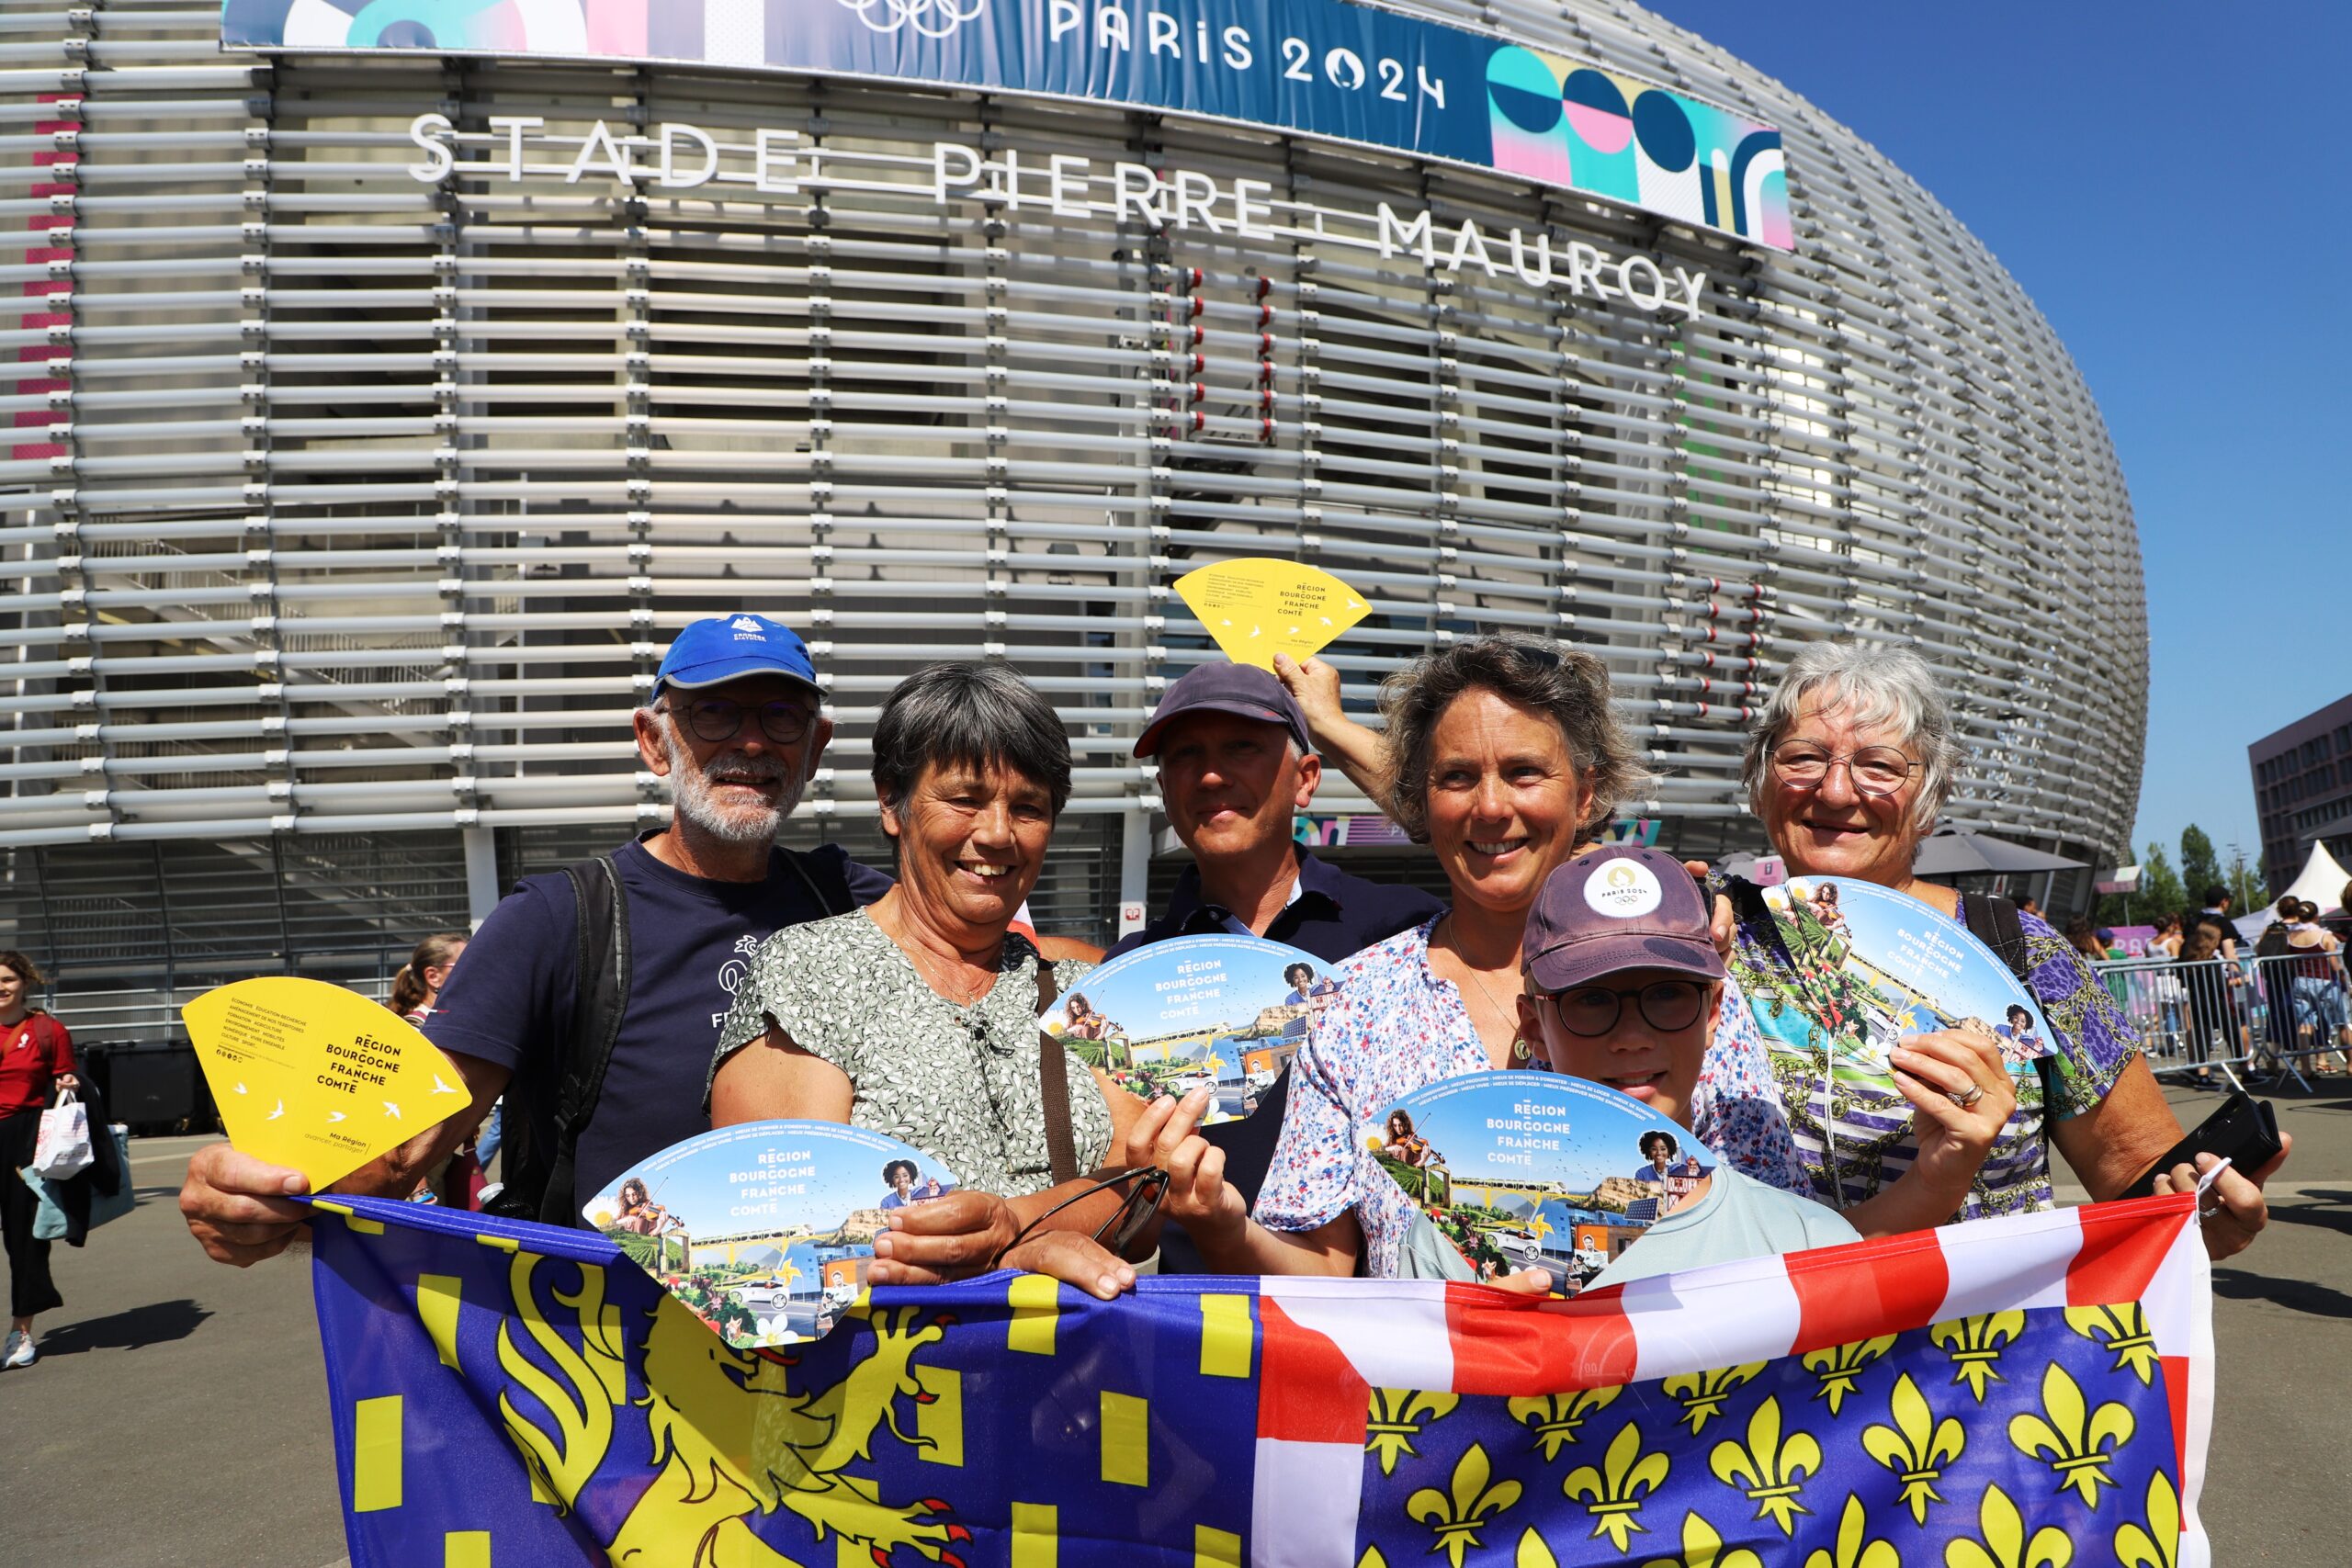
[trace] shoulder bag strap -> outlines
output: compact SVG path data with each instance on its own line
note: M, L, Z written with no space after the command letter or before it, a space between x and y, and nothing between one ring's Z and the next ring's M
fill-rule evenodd
M630 942L626 893L612 859L601 856L566 868L577 902L576 991L572 1029L562 1061L558 1064L554 1144L537 1216L545 1223L573 1226L582 1224L573 1198L577 1142L597 1106L605 1072L626 1011L630 986Z
M1040 1027L1040 1083L1042 1106L1051 1179L1056 1186L1076 1179L1080 1174L1072 1128L1068 1070L1068 1054L1061 1041ZM1057 995L1053 965L1041 954L1037 956L1038 1016L1049 1009Z
M786 863L797 877L818 908L829 917L849 912L854 903L846 897L847 890L844 883L844 898L837 903L812 874L802 855L787 847L776 846Z
M1963 918L1970 931L1995 952L2030 989L2032 968L2016 904L1999 896L1962 894Z

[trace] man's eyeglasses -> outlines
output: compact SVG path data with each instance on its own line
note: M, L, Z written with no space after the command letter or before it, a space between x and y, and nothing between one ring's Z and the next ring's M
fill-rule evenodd
M1799 788L1818 788L1835 765L1846 765L1852 786L1861 794L1879 797L1895 794L1922 764L1892 746L1871 746L1849 754L1835 754L1816 743L1791 740L1775 749L1770 756L1774 773L1783 784Z
M803 704L781 699L752 706L713 696L672 703L670 711L680 716L687 730L707 744L730 740L740 733L747 714L755 716L761 733L772 743L787 746L804 739L814 716Z
M1635 992L1623 992L1600 985L1579 987L1555 994L1551 999L1566 1030L1577 1037L1593 1038L1607 1035L1617 1026L1625 1000L1634 998L1643 1018L1657 1031L1667 1033L1689 1028L1698 1021L1703 1001L1702 987L1693 980L1675 979L1651 982Z

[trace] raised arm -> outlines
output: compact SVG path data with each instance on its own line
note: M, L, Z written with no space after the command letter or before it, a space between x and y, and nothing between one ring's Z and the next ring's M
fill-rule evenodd
M1340 673L1335 668L1316 657L1297 662L1285 654L1276 653L1274 668L1277 676L1297 702L1307 721L1310 735L1325 761L1335 766L1370 799L1378 804L1385 799L1385 776L1380 733L1347 716L1341 704Z

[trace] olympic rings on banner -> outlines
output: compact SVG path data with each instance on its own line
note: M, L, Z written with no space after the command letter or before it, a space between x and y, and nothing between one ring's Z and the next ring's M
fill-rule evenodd
M923 37L943 39L953 35L963 24L977 20L986 9L987 0L841 0L870 30L888 35L908 26Z

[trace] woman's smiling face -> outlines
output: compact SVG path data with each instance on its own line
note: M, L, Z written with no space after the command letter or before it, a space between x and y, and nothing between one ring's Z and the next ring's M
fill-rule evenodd
M1452 884L1455 897L1499 912L1530 908L1546 875L1572 854L1592 797L1589 775L1577 766L1558 723L1487 688L1475 687L1452 701L1432 728L1426 811L1430 846Z
M1834 762L1817 784L1798 787L1785 783L1768 759L1758 792L1758 808L1770 840L1793 876L1844 876L1900 888L1910 880L1913 857L1921 831L1912 821L1913 807L1924 784L1923 770L1915 769L1894 794L1874 796L1857 790L1849 766ZM1845 707L1826 708L1817 690L1802 697L1797 713L1775 743L1775 751L1798 741L1818 747L1834 757L1848 758L1867 747L1890 747L1917 761L1904 736L1890 725L1858 725Z

